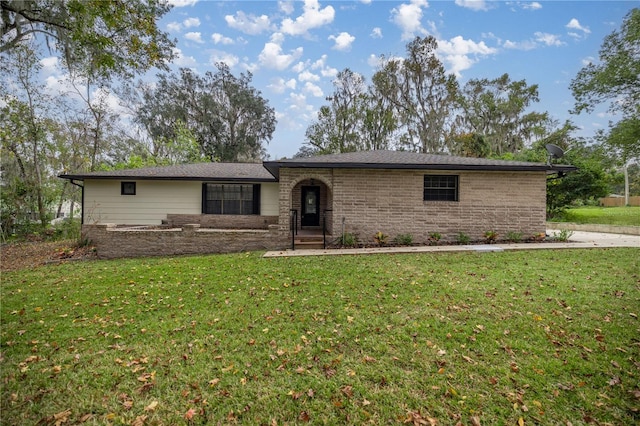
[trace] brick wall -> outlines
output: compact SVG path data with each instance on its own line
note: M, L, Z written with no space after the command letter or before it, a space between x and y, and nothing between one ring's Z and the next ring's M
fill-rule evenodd
M338 169L280 169L281 225L288 214L288 208L295 203L293 190L300 181L309 177L322 181L330 195L327 208L333 208L333 237L338 237L342 231L342 222L344 217L345 232L357 233L362 242L373 242L373 235L380 230L392 238L399 234L411 234L415 242L421 243L426 242L431 232L439 232L444 239L453 240L461 231L474 239L481 239L485 231L493 230L503 237L510 231L522 233L525 237L545 231L546 199L545 172L482 172L478 171L452 172L437 172L416 170ZM454 174L459 176L459 202L435 202L423 201L424 177L426 173L439 174Z
M286 233L280 232L278 225L271 225L265 230L235 230L203 229L197 224L186 225L182 228L150 229L140 228L119 228L114 224L98 224L96 225L83 225L83 237L87 239L96 247L98 257L107 259L114 258L181 255L190 254L224 253L259 250L280 250L288 247L289 239Z
M273 225L278 223L278 216L246 215L223 215L201 214L167 214L167 224L171 227L181 227L187 224L198 224L203 228L230 229L268 229L269 225Z

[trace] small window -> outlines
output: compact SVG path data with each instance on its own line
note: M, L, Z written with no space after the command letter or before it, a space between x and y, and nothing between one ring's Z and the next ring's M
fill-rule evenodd
M458 175L424 175L424 201L458 201Z
M136 195L136 182L121 182L121 195Z

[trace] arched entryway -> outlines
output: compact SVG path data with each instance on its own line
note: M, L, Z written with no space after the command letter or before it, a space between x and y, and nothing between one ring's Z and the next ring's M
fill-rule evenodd
M292 189L290 194L291 210L297 218L296 229L302 231L306 231L310 233L319 233L324 232L328 234L332 234L333 223L332 218L332 195L329 186L319 179L315 178L303 178L296 183Z

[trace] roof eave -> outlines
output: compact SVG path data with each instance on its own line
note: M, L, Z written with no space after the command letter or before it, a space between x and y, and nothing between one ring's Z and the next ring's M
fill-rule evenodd
M510 164L496 165L460 164L392 164L370 163L332 163L302 162L293 163L281 162L271 162L265 163L265 167L274 177L278 178L280 168L335 168L370 169L388 169L405 170L409 169L420 170L436 170L463 171L467 170L476 171L548 171L552 169L549 165L532 163L525 165L508 165ZM572 166L559 166L552 170L569 171L576 169Z
M134 180L138 181L145 180L180 181L191 181L214 182L262 182L266 183L271 182L276 182L275 178L256 178L250 177L246 178L230 177L182 177L156 176L152 177L148 176L133 176L129 175L107 176L81 175L72 175L62 174L57 177L64 179L85 181L83 180Z

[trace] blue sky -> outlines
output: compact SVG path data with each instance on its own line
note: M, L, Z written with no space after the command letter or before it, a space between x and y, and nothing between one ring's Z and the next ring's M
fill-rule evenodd
M345 1L224 1L170 0L174 7L158 25L178 41L176 67L188 67L202 73L215 70L214 62L225 61L235 74L250 71L253 75L253 84L275 109L278 122L273 138L267 147L271 159L293 156L303 144L305 130L332 91L332 81L338 71L348 68L361 74L369 81L376 69L379 56L404 56L406 44L416 36L434 35L439 43L438 55L448 71L455 74L461 85L472 78L495 78L507 72L512 79L539 85L540 101L533 109L548 112L561 122L570 117L581 129L578 135L589 137L598 129L605 128L611 118L603 108L589 115L571 116L568 111L574 104L568 85L585 63L597 60L603 37L620 28L624 16L640 3L636 1L434 1L420 0L390 1L363 0Z

